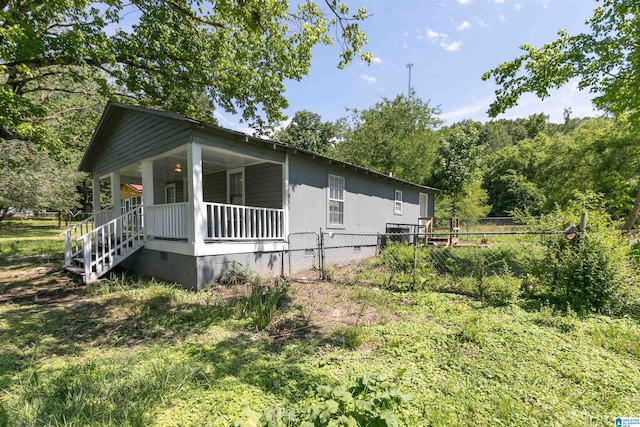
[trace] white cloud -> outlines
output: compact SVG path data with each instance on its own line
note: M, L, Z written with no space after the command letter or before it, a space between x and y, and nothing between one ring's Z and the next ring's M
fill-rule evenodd
M499 4L503 4L504 2L504 0L494 0L495 2L495 3Z
M373 65L374 64L380 64L382 63L382 59L380 57L374 56L371 61Z
M489 26L486 22L487 21L481 20L483 19L476 18L476 21L479 26L483 28L485 28Z
M547 8L549 6L550 0L539 0L541 5L543 8Z
M550 116L550 121L554 123L561 123L563 120L564 109L570 107L572 110L572 117L600 116L602 112L594 109L591 99L593 95L587 90L580 91L578 88L578 79L573 79L558 90L550 91L550 96L542 100L532 94L526 94L519 100L518 105L497 118L504 118L513 119L521 117L527 117L533 114L541 113Z
M445 34L441 34L429 28L427 28L427 33L426 31L427 38L432 39L436 39L436 40L442 37L445 37L446 39L447 35Z
M498 17L501 22L504 22L505 20L505 16L503 14L499 14Z
M360 74L362 75L358 76L369 84L374 86L377 81L377 80L375 77L365 74Z
M514 5L514 9L517 11L519 11L521 8L521 4L517 3Z
M518 105L499 115L496 119L504 118L509 119L525 118L533 114L543 113L549 116L552 123L562 123L564 109L570 107L572 111L572 117L594 117L602 115L601 111L595 110L591 101L592 95L586 90L581 91L577 89L578 80L574 79L559 89L551 92L550 96L542 100L531 94L526 94L518 101ZM451 110L444 110L440 117L450 124L466 119L478 120L484 122L491 120L486 113L490 104L495 98L492 93L471 103Z
M471 0L457 0L459 4L463 5L466 4L470 4L471 2Z
M456 28L458 31L462 31L472 26L471 25L468 21L463 21L461 24L456 27Z
M447 42L446 40L443 40L438 44L442 47L447 51L459 51L461 44L462 46L462 42L460 41Z
M427 28L426 34L428 39L434 44L437 44L444 49L448 51L455 51L459 50L460 46L462 45L462 41L450 41L448 34L444 33L439 33L429 28Z

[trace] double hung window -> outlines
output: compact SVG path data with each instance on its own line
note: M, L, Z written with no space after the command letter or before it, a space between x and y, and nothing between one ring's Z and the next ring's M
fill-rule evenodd
M328 200L328 226L344 226L344 204L345 182L344 177L333 175L329 175Z

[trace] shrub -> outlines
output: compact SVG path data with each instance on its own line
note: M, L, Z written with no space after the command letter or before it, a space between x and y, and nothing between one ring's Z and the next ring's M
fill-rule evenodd
M380 286L385 289L399 292L422 290L426 285L429 280L435 278L435 272L432 266L432 261L428 258L429 252L423 248L419 248L398 242L392 242L383 250L375 263L376 266L382 266L388 271L388 275L385 279L381 280Z
M277 408L268 408L259 413L249 409L245 411L247 417L245 421L235 423L235 427L275 427L298 426L308 427L343 426L364 426L397 427L398 423L394 410L400 405L408 401L410 396L402 393L397 383L404 370L392 378L384 374L365 374L356 378L348 378L347 383L332 387L327 385L319 386L316 390L316 395L321 402L305 407L297 414L292 411L287 411Z
M558 210L540 221L539 226L557 230L564 228L569 224L579 224L581 212L587 212L588 221L586 237L577 234L573 240L568 240L566 236L550 235L544 239L546 249L545 260L548 270L542 279L546 282L549 291L556 295L561 306L568 304L576 312L610 312L618 294L631 279L629 260L629 248L621 232L617 229L604 209L602 202L596 195L583 196L565 210Z

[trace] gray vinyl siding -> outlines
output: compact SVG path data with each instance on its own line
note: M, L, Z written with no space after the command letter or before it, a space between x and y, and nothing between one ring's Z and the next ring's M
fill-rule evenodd
M226 171L209 174L203 176L203 196L205 202L218 203L227 203L227 196Z
M417 224L419 215L419 192L429 194L429 214L433 216L433 191L422 189L378 176L357 171L352 168L323 160L311 159L298 155L289 155L289 182L290 232L317 231L321 227L330 231L350 233L375 233L384 232L386 223L398 223ZM345 177L344 208L344 226L328 227L328 178L329 174ZM394 213L395 189L403 192L402 214L398 215Z
M91 168L93 174L101 175L124 167L150 157L161 154L190 141L191 132L189 126L179 121L138 112L122 111L112 125L113 126L101 147L100 152L94 155L94 162Z
M245 205L252 206L281 209L283 205L282 202L282 191L283 187L282 180L282 164L263 163L245 167Z
M164 183L155 182L153 190L154 194L154 204L164 204L165 202L165 187Z

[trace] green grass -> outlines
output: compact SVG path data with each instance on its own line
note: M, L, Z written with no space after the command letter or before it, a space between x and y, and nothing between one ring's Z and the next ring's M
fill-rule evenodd
M64 238L57 235L64 230L57 227L57 219L43 218L33 218L31 219L6 219L0 222L0 266L12 268L20 268L31 267L63 258L64 254Z
M400 381L402 390L413 397L397 411L401 426L538 425L579 426L613 425L614 417L637 415L640 404L640 328L636 320L559 313L544 305L539 310L516 304L496 307L463 296L428 292L390 292L356 284L344 288L344 296L378 311L386 323L337 328L334 333L316 332L282 341L273 339L265 332L256 332L252 320L242 314L242 305L206 291L195 294L161 282L122 276L86 287L68 284L55 299L17 299L0 304L0 425L139 426L203 425L224 426L242 418L246 406L258 411L269 406L299 409L313 402L317 385L337 385L351 373L380 372L392 374L407 369ZM292 304L284 307L290 317L303 309Z
M63 228L58 228L58 220L53 218L41 218L19 219L8 218L0 221L0 239L27 238L36 238L40 240L48 238L56 238L59 233L65 230L63 221Z

